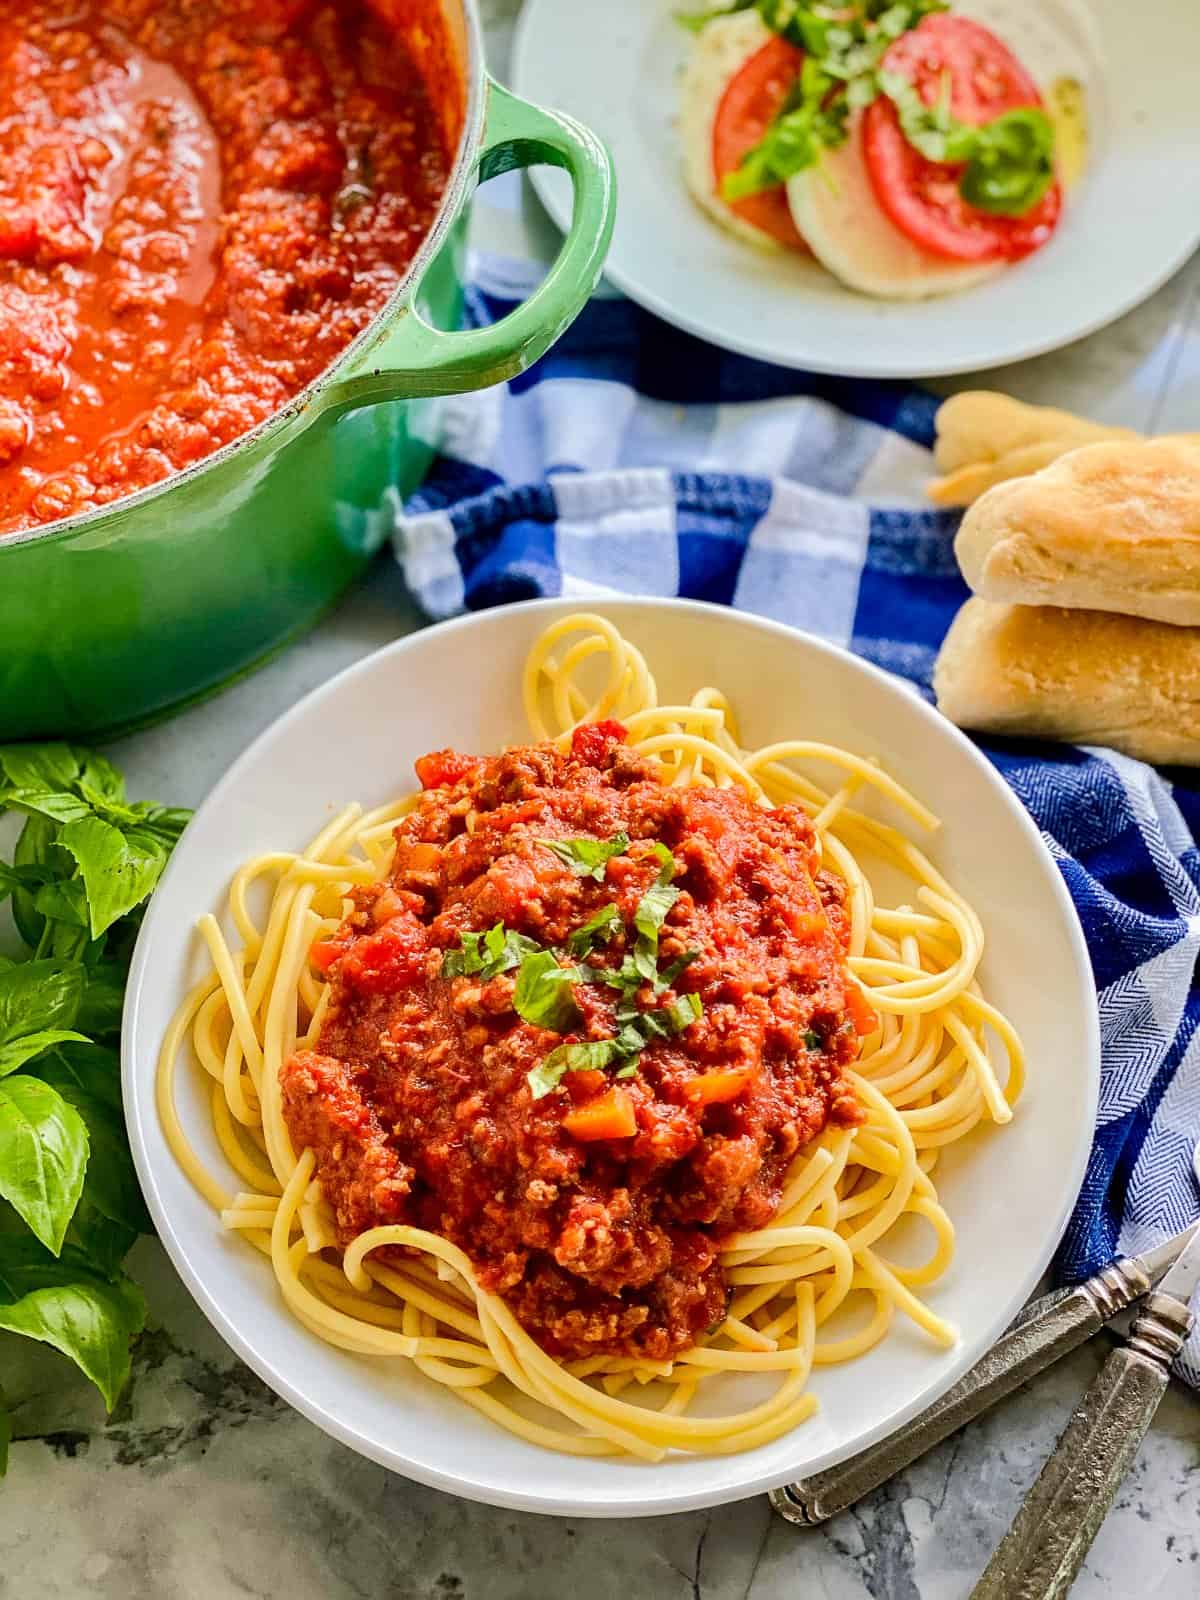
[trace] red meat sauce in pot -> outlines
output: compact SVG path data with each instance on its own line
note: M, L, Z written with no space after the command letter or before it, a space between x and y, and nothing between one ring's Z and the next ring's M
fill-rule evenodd
M427 233L442 198L462 118L462 84L431 51L433 0L114 0L6 0L0 12L0 535L101 507L184 469L266 420L324 370L380 311Z
M772 1221L791 1160L826 1124L855 1125L862 1115L847 1073L873 1020L844 965L849 931L843 881L821 870L811 822L798 807L760 808L738 791L664 786L614 723L579 729L569 753L541 744L482 759L442 751L416 764L425 792L396 829L396 855L387 881L353 892L354 911L312 954L333 988L316 1048L294 1054L282 1072L283 1112L296 1149L310 1147L343 1243L375 1225L406 1222L452 1239L545 1350L556 1356L634 1355L663 1360L685 1349L723 1316L728 1296L717 1253L728 1236ZM568 1070L554 1089L535 1099L527 1075L565 1040L514 1010L517 973L442 975L446 954L463 949L462 935L503 926L571 964L567 940L600 910L615 905L610 939L587 954L588 964L616 971L634 948L637 908L670 851L678 893L658 932L660 973L688 954L693 958L660 996L646 982L633 1001L649 1009L695 994L703 1011L674 1036L652 1039L622 1081L610 1070ZM601 982L576 983L577 1021L569 1042L612 1039L622 994ZM543 841L614 840L617 852L586 877ZM609 1106L616 1095L631 1117L614 1138L575 1134L581 1109Z

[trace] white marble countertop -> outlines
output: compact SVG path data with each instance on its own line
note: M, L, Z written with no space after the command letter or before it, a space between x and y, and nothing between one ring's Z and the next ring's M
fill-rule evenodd
M50 1352L0 1336L0 1373L15 1409L17 1441L0 1499L0 1598L66 1600L83 1595L129 1600L355 1600L536 1600L565 1593L582 1600L791 1600L961 1600L969 1591L1104 1352L1104 1340L1067 1361L859 1507L817 1531L797 1531L774 1519L762 1498L703 1513L612 1524L554 1520L472 1505L407 1482L356 1456L302 1419L233 1358L193 1305L155 1242L144 1240L132 1262L152 1301L151 1329L136 1347L133 1380L110 1420L88 1386ZM384 558L320 629L257 675L165 726L124 741L111 752L129 774L132 792L179 804L196 804L236 754L281 712L333 673L419 623L395 570ZM1144 307L1073 349L988 376L988 384L1151 431L1200 426L1200 262L1198 258ZM1074 1591L1077 1600L1192 1600L1200 1591L1200 1401L1173 1386ZM490 0L492 61L502 62L516 0ZM487 211L485 190L479 219L499 248L515 219Z

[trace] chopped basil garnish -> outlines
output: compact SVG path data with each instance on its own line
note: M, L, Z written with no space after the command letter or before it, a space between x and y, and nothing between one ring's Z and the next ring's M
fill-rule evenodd
M569 950L578 955L584 955L596 946L608 942L623 925L621 914L618 905L608 904L599 910L569 936L567 942Z
M689 994L680 997L666 1007L653 1011L640 1012L626 1001L618 1008L616 1016L619 1031L612 1038L558 1046L527 1074L532 1099L540 1099L557 1087L566 1072L585 1070L603 1070L617 1062L623 1063L614 1076L627 1079L637 1073L640 1053L654 1040L676 1036L704 1014L699 995Z
M562 968L552 950L539 950L521 960L513 1000L514 1008L525 1021L551 1031L567 1034L582 1021L582 1015L574 999L573 988L582 975L578 967Z
M601 1040L558 1046L526 1075L533 1100L540 1099L557 1087L565 1073L570 1071L603 1070L620 1056L614 1039Z
M950 111L950 75L937 102L929 107L910 80L882 69L883 59L893 42L930 15L948 10L945 0L861 0L852 8L836 9L802 0L737 0L729 6L678 17L683 24L698 33L714 18L756 8L766 26L805 53L800 72L778 115L721 186L726 200L735 201L777 186L818 163L824 151L842 146L849 135L849 116L885 94L896 106L904 138L930 161L964 166L958 187L968 204L997 215L1024 215L1042 199L1053 181L1054 127L1039 108L1017 108L977 127L959 122Z
M699 996L693 992L679 997L664 1009L662 1014L666 1017L668 1026L671 1032L676 1034L682 1031L693 1022L699 1020L703 1013L703 1007Z
M806 1047L812 1050L821 1050L823 1047L823 1041L821 1035L812 1029L806 1031L803 1037Z
M614 857L624 854L629 845L629 838L621 832L609 841L582 838L562 841L540 840L538 842L555 853L578 876L603 882L608 861Z
M636 970L647 981L654 983L658 976L657 966L659 932L670 910L681 892L671 884L677 870L674 858L664 846L657 844L655 850L662 864L657 880L643 895L635 911L634 924L638 934L633 959Z
M526 957L542 949L535 941L517 932L507 929L499 922L485 932L464 931L461 935L461 949L445 953L442 964L442 977L448 977L477 974L485 981L519 966Z
M655 981L655 988L657 993L661 993L672 987L682 972L696 960L701 953L697 950L689 950L659 972Z

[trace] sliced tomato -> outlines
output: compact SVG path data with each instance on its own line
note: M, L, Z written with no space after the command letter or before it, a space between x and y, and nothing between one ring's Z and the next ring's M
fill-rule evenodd
M1062 204L1061 187L1055 182L1039 203L1022 216L999 216L971 206L958 191L962 167L928 161L906 140L894 104L882 95L868 107L862 122L863 151L872 187L881 209L904 235L931 254L953 261L976 262L1021 258L1045 243L1058 223ZM1042 106L1036 84L1005 44L980 24L961 16L937 12L895 42L884 57L883 68L909 79L930 106L938 101L945 76L949 74L951 111L962 122L977 126L1015 108Z
M713 170L718 192L723 179L737 169L747 152L759 143L783 105L800 72L805 54L777 35L750 57L731 79L720 102L713 126ZM736 215L788 248L807 251L807 247L792 218L784 185L729 204Z

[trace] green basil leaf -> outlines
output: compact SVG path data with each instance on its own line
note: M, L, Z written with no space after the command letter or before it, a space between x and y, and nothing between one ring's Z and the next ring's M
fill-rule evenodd
M77 1247L85 1256L97 1272L110 1279L116 1278L120 1273L123 1261L138 1238L138 1231L106 1216L90 1203L85 1182L85 1188L67 1234L67 1245Z
M102 961L93 967L84 967L84 990L75 1024L90 1039L101 1039L119 1032L123 1008L127 971L125 962Z
M603 1070L619 1057L616 1040L606 1039L558 1046L547 1054L540 1063L526 1075L533 1100L539 1100L556 1088L567 1071Z
M168 859L168 847L150 831L139 828L124 831L93 816L65 825L57 841L77 862L88 898L91 937L98 938L117 920L139 906L154 888Z
M625 853L629 845L629 838L622 833L607 841L584 838L560 841L541 839L537 841L557 855L577 876L604 881L608 860Z
M460 936L460 949L446 952L442 964L442 977L448 977L476 974L482 967L484 959L482 947L483 933L464 929Z
M0 861L0 903L11 893L25 892L35 895L38 889L48 881L50 874L46 867L38 865L31 865L19 867Z
M582 975L577 967L562 968L552 951L543 950L527 956L521 963L514 994L514 1008L525 1021L551 1031L566 1033L579 1025L582 1017L573 995L573 985Z
M123 1274L112 1282L96 1271L80 1250L68 1246L57 1259L26 1234L0 1238L0 1328L52 1345L71 1359L99 1389L110 1411L130 1372L130 1341L145 1324L146 1306L141 1290Z
M123 775L106 757L90 749L75 749L75 754L79 762L78 785L100 799L119 803L125 799L125 781Z
M0 972L0 1077L13 1071L53 1044L82 1038L71 1026L77 1020L83 989L83 968L76 963L61 964L50 960L16 963Z
M993 215L1021 216L1040 202L1054 181L1054 127L1047 115L1038 108L1019 108L1003 114L979 129L976 147L960 180L960 191L968 203Z
M627 996L636 991L645 980L643 973L638 968L634 954L625 955L620 968L601 968L585 965L582 970L589 981L604 984L617 990Z
M822 1050L823 1046L823 1041L821 1035L814 1030L810 1029L804 1033L803 1037L805 1046L811 1050Z
M80 1033L69 1030L41 1030L0 1046L0 1080L33 1061L54 1046L71 1042L90 1042Z
M76 750L64 743L0 745L0 771L7 786L16 789L52 792L69 790L80 777L80 763Z
M584 923L570 934L567 941L568 948L577 955L585 954L598 945L607 943L623 925L621 914L617 905L609 904L602 907Z
M659 932L670 910L679 897L680 891L668 882L663 882L660 875L660 880L649 888L639 902L635 912L634 925L639 935L639 946L643 946L651 951L656 962ZM652 981L656 975L655 967L647 975Z
M699 35L711 21L753 8L759 0L732 0L732 3L711 8L701 12L674 11L673 16L675 21L690 32Z
M659 972L655 981L655 988L657 993L661 993L672 987L681 974L700 956L700 950L689 950Z
M88 1131L89 1151L81 1201L109 1221L135 1233L151 1233L152 1225L142 1196L129 1148L119 1096L119 1078L105 1058L113 1055L89 1046L73 1055L61 1049L45 1055L31 1071L53 1089L80 1114ZM115 1100L112 1092L114 1080L118 1086Z
M618 1054L623 1057L636 1056L646 1047L648 1036L643 1023L643 1014L638 1014L635 1020L626 1022L620 1027L614 1041Z
M119 1119L122 1115L119 1056L116 1050L89 1042L64 1044L54 1047L37 1064L34 1075L44 1077L74 1102L76 1093L67 1094L62 1084L69 1078L78 1092L102 1101Z
M677 1035L702 1016L703 1008L699 995L691 992L680 996L663 1009L662 1014L671 1033Z
M638 1069L637 1061L633 1061L616 1072L613 1076L617 1079L626 1079L636 1076Z
M955 120L950 109L950 74L943 75L941 95L935 104L927 105L918 89L902 75L882 70L878 75L879 87L895 106L902 131L907 141L928 160L940 163L958 164L970 160L978 147L981 129Z
M40 916L52 921L63 922L72 927L85 929L89 927L88 904L83 882L77 878L47 882L34 893L34 906Z
M11 809L42 817L61 824L90 818L95 814L89 802L70 791L59 792L37 789L19 789L13 787L0 789L0 810Z
M168 847L173 848L193 816L193 812L185 808L167 808L139 801L129 809L139 828L148 831Z
M499 922L483 933L467 930L461 933L461 950L447 952L442 963L442 977L479 974L485 981L518 966L527 955L537 953L542 947L525 935L507 929Z
M54 1089L37 1078L21 1074L0 1081L0 1193L23 1218L33 1233L54 1255L58 1254L81 1193L88 1159L88 1132L81 1115Z
M481 969L481 976L486 980L518 967L526 957L538 953L542 947L534 940L518 932L506 929L502 924L496 924L485 936L487 958Z
M69 877L74 870L74 864L56 849L57 825L48 819L40 816L27 816L15 848L13 865L19 873L36 870L44 874L43 882L58 877ZM38 948L45 926L45 920L36 908L34 888L13 889L13 917L22 938L31 949Z

